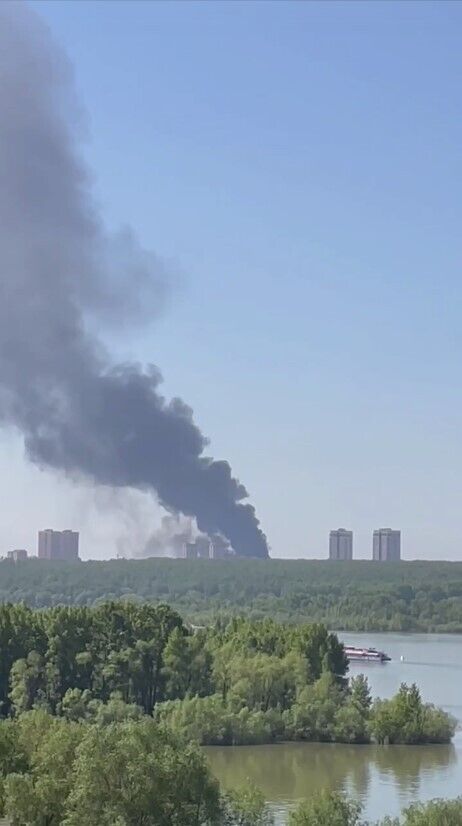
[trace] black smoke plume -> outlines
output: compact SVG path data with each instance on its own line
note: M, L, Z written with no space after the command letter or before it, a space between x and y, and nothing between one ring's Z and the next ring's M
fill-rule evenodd
M82 129L79 113L74 103L70 68L35 13L25 5L3 1L0 10L0 421L22 431L28 457L39 465L90 478L98 484L152 490L166 510L195 517L199 530L208 534L222 533L239 555L266 557L269 549L244 486L233 477L228 462L211 460L204 453L208 442L194 422L191 409L178 398L167 401L160 393L161 375L157 367L114 363L101 341L92 332L104 317L122 323L149 306L152 313L163 300L165 281L161 264L138 248L133 236L109 239L91 197L89 177L76 150Z

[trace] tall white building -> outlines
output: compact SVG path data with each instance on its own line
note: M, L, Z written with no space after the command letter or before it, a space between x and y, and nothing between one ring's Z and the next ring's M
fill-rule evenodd
M336 560L353 560L353 532L340 527L339 529L330 531L329 542L329 559Z
M373 559L376 561L399 561L401 558L401 535L400 531L387 528L383 528L374 531L373 536Z

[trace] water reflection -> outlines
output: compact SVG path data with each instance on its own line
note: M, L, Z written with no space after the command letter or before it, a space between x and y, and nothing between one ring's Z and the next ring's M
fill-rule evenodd
M407 747L354 746L323 744L289 743L274 746L240 747L213 747L206 749L213 771L223 785L227 788L238 786L250 780L260 787L268 800L276 802L282 800L291 801L306 797L314 790L322 788L343 790L362 800L368 799L372 777L382 785L393 786L402 798L414 797L428 777L445 771L458 760L453 746Z
M364 804L364 818L373 821L387 813L396 817L403 807L418 799L425 800L434 797L456 797L462 793L462 731L458 731L453 746L400 747L352 746L295 743L270 746L207 749L213 770L225 787L240 785L250 779L261 788L267 800L274 802L281 815L278 822L284 823L287 804L309 795L315 789L324 788L346 791ZM350 669L353 674L367 672L373 696L390 697L397 691L401 682L417 682L425 700L447 709L462 723L462 635L415 635L411 634L363 635L346 635L341 636L349 645L370 646L386 651L393 659L384 666L357 664Z

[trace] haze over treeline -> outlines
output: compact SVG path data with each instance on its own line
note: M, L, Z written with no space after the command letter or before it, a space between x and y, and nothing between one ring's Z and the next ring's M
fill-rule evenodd
M195 422L191 408L180 398L165 399L161 391L162 375L155 364L117 363L97 333L109 325L116 328L153 319L161 309L168 289L168 276L162 262L139 246L131 230L114 237L108 234L92 197L89 173L82 162L79 147L82 130L81 113L75 100L70 67L35 12L26 4L3 3L0 8L0 175L2 182L0 193L0 422L22 432L27 457L39 466L90 479L99 485L150 490L167 511L193 517L200 532L224 535L238 555L268 557L267 542L243 484L234 477L228 462L207 457L207 440Z

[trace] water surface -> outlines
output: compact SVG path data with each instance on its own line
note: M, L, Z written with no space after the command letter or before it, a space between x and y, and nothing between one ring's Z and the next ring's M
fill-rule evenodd
M462 731L458 731L452 746L354 746L331 744L291 743L268 746L214 747L207 749L213 771L226 788L241 785L250 779L259 786L276 811L280 825L285 822L288 809L297 801L321 788L344 791L362 802L365 817L374 820L386 814L397 815L403 807L416 800L426 800L436 797L455 797L462 794ZM371 646L385 651L393 658L391 663L352 664L350 674L366 673L375 696L388 697L395 693L401 682L418 683L425 700L443 707L462 722L462 635L341 634L341 639L350 645Z

